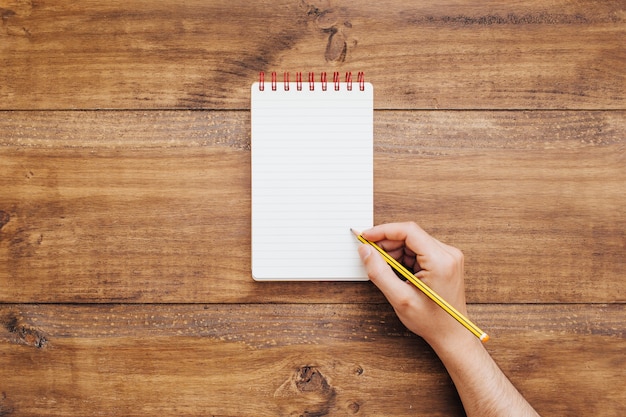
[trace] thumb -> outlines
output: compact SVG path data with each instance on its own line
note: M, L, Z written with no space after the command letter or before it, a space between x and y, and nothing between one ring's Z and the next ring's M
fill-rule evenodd
M392 305L402 297L403 299L407 292L407 288L406 283L399 279L381 255L369 244L362 244L358 249L359 255L364 264L369 278L381 291Z

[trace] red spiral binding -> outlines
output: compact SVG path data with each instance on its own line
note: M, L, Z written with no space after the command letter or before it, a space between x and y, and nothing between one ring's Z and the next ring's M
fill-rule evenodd
M302 72L297 72L296 75L296 86L298 91L301 91L302 89Z
M365 79L364 72L357 72L357 81L360 91L365 91ZM345 77L345 82L347 91L352 91L353 85L353 81L352 72L346 72ZM283 74L283 87L285 91L290 91L290 73L286 71ZM333 72L334 91L339 91L341 83L339 72ZM328 81L326 72L322 72L320 75L321 86L323 91L327 91ZM298 91L302 90L303 79L302 72L296 72L296 87ZM315 76L314 72L309 72L308 75L309 90L314 92L315 82ZM265 72L261 71L259 74L259 91L265 91ZM271 87L272 91L277 91L277 72L271 72Z
M262 70L260 73L259 88L260 91L264 91L264 84L265 74Z

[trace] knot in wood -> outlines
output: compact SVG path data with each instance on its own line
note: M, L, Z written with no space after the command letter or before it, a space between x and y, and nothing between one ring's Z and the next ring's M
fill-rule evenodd
M280 415L312 417L318 417L325 416L331 413L335 406L336 393L334 389L317 367L307 365L297 367L289 379L282 384L274 394L278 407Z
M0 229L2 229L10 220L10 216L7 212L0 210Z
M317 369L309 366L305 366L300 368L296 381L296 385L298 389L302 392L320 391L323 392L328 391L330 387L326 380Z
M40 349L45 347L48 342L47 338L43 333L43 332L25 323L24 322L22 317L15 314L10 314L2 320L4 326L14 337L13 343L35 347Z

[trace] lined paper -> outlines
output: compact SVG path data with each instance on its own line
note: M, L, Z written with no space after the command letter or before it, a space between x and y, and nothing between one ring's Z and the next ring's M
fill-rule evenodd
M356 84L350 92L342 82L337 92L331 82L324 92L321 83L314 83L314 91L310 91L308 83L299 91L293 87L286 92L281 83L274 92L268 85L262 92L257 82L251 88L252 258L252 275L255 280L367 280L367 275L357 252L359 244L350 231L350 227L361 231L373 225L373 86L367 82L362 92Z

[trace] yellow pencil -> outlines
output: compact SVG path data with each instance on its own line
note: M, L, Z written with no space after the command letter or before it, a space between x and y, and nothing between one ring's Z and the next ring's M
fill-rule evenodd
M378 251L389 265L420 290L443 309L477 337L484 343L489 340L489 336L466 317L425 284L394 258L375 243L365 238L353 229L350 229L360 242L365 244L369 244Z

